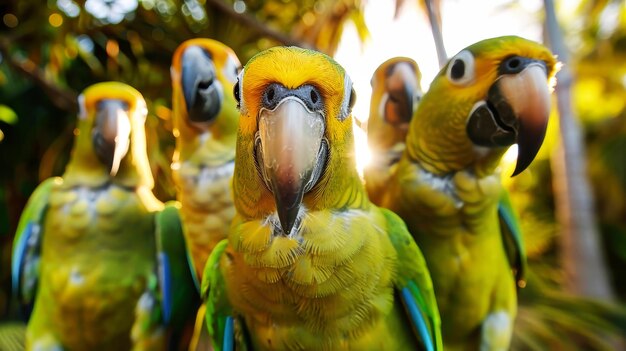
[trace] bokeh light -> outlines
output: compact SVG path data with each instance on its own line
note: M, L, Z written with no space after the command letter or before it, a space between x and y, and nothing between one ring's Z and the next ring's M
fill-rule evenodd
M49 17L49 19L48 19L51 26L56 27L60 27L63 23L63 18L60 14L56 13L52 13Z
M119 23L128 15L135 11L138 5L137 0L87 0L85 3L85 10L105 24L115 24Z
M10 13L6 13L3 17L3 22L7 27L11 28L15 28L19 23L18 19L14 14Z
M72 0L57 0L56 4L58 8L68 16L73 18L77 17L80 13L80 7L77 3Z

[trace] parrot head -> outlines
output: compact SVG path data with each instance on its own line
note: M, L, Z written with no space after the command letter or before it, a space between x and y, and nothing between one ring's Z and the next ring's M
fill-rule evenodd
M372 93L370 104L370 113L368 121L368 142L373 151L385 151L400 143L404 143L408 129L409 123L421 98L423 93L420 85L421 73L415 61L406 57L394 57L382 63L375 71L371 79Z
M318 52L294 47L275 47L262 52L251 59L240 74L233 92L240 108L240 120L237 150L237 159L233 184L235 203L239 213L252 218L266 217L276 212L284 236L293 233L305 206L309 209L334 208L351 205L352 197L345 197L346 191L350 194L355 184L360 184L355 165L351 110L356 98L350 79L342 67L328 56ZM363 187L356 187L355 193L363 194Z
M235 53L227 46L217 41L209 39L192 39L182 43L174 53L171 69L173 92L173 110L175 134L182 158L187 159L195 152L205 146L202 142L209 139L213 141L218 140L225 144L231 144L233 151L236 136L238 112L231 92L241 65Z
M140 93L133 88L125 84L117 82L103 82L87 87L79 97L79 106L78 127L75 132L76 138L72 158L66 172L69 179L74 174L83 181L88 181L92 180L97 183L102 180L111 178L128 185L136 185L140 183L151 187L153 183L146 153L146 143L144 126L147 114L147 109L145 101Z
M427 94L423 97L409 132L409 153L412 158L423 161L429 170L438 173L454 171L483 162L492 166L497 163L506 149L513 144L518 144L518 157L514 175L519 174L531 163L543 142L550 112L550 95L557 64L553 54L543 45L515 36L504 36L480 41L466 48L450 59L433 81Z

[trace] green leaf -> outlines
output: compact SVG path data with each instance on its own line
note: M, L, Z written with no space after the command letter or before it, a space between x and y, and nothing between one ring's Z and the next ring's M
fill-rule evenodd
M14 110L9 107L5 105L0 104L0 121L2 121L8 124L14 125L18 121L18 117Z

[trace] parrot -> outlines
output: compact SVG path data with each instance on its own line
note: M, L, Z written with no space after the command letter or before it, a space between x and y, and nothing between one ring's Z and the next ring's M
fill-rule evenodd
M153 180L147 157L144 125L147 114L146 102L136 89L119 82L103 82L87 87L78 98L79 112L71 158L62 176L47 179L39 185L29 199L18 224L12 258L12 281L14 293L28 322L26 333L26 350L165 350L169 346L184 342L182 326L186 323L193 327L195 315L193 309L200 301L185 243L177 207L170 203L165 205L152 194Z
M544 45L516 36L504 36L479 41L467 47L451 58L434 79L421 101L410 123L405 150L391 178L381 204L398 214L406 223L411 234L423 252L430 271L441 316L443 342L447 350L508 350L517 309L517 289L525 285L524 275L526 260L520 226L506 191L502 188L499 162L510 146L517 143L518 155L513 176L519 174L531 163L543 142L550 112L550 93L555 83L554 76L558 66L554 56Z
M173 178L177 188L177 198L181 204L181 215L187 240L198 279L200 282L206 261L215 244L226 237L235 212L230 186L234 168L235 150L239 115L232 92L241 65L235 53L229 47L215 40L202 38L188 40L179 45L173 56L171 71L173 92L172 97L173 133L176 139L176 147L172 164Z
M416 62L409 57L394 57L382 63L375 71L370 81L372 88L369 117L367 121L367 142L373 158L365 167L363 176L370 201L379 206L390 176L405 149L405 141L409 123L423 93L420 85L421 73Z
M345 69L327 55L310 49L277 46L263 51L251 58L240 73L233 91L240 112L233 189L236 212L227 238L216 245L205 266L200 295L206 306L205 322L215 350L249 349L264 350L392 350L409 349L442 350L439 316L431 280L422 253L411 237L405 225L394 213L371 204L356 169L351 110L357 97Z

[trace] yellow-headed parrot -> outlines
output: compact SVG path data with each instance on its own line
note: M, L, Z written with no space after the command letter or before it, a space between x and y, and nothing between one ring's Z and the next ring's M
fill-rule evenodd
M181 212L186 236L197 275L200 279L206 261L214 246L227 236L228 229L235 213L230 187L234 166L236 137L239 115L232 92L240 67L239 59L230 48L217 41L209 39L192 39L181 44L174 54L171 70L173 91L173 116L176 147L172 168L177 188L178 200L182 203Z
M405 151L391 180L382 204L404 219L411 233L422 250L431 273L441 314L444 343L449 350L508 350L517 306L516 285L524 286L523 275L526 262L521 234L506 193L502 188L498 166L503 155L512 144L517 144L519 150L515 174L524 170L534 158L543 141L550 111L550 84L555 72L556 60L549 50L540 44L516 36L508 36L484 40L469 46L450 59L433 81L428 92L424 95L410 124Z
M394 57L382 63L375 71L371 80L372 92L369 117L367 124L367 138L372 157L370 163L364 168L364 176L365 184L370 200L376 204L380 204L390 177L405 148L405 141L409 124L422 94L422 90L420 85L421 73L415 61L406 57Z
M71 159L62 177L50 178L38 187L29 200L20 220L14 244L12 274L14 292L29 319L26 336L26 350L162 350L179 342L185 322L192 321L199 301L176 207L165 206L152 195L153 180L148 163L144 126L147 110L143 96L132 87L116 82L105 82L88 87L79 98L80 110Z
M232 350L234 345L260 350L344 350L395 350L410 349L441 350L439 316L428 271L420 251L411 238L403 222L395 214L370 204L356 169L353 140L351 108L356 100L351 81L344 69L331 58L318 52L294 47L275 47L259 53L249 61L239 77L234 93L239 105L240 117L233 189L237 212L227 240L219 243L206 264L201 292L207 306L206 320L215 350Z

